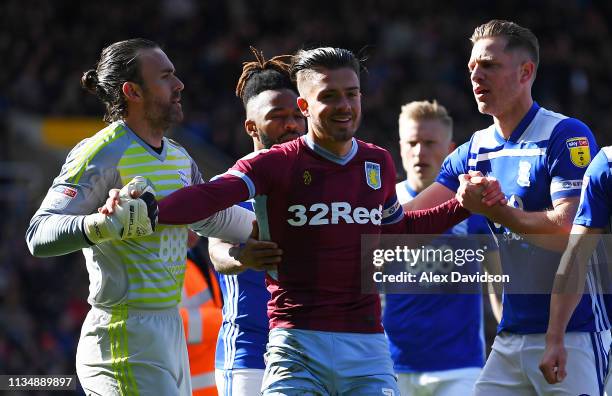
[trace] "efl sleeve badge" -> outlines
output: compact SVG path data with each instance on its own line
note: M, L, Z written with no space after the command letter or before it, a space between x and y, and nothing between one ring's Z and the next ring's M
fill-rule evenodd
M586 137L576 137L566 140L566 145L569 151L570 155L571 162L576 166L582 168L587 167L591 160L589 142Z

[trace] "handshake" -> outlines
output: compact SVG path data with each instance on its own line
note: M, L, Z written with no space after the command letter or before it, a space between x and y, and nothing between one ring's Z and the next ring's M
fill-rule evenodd
M115 240L123 240L150 235L156 228L158 209L154 189L149 181L138 175L120 190L111 190L105 206L99 209L97 213L86 216L84 222L84 230L87 237L93 244Z
M501 188L499 181L493 177L484 176L481 172L471 170L466 174L461 174L458 178L460 183L455 196L462 206L473 213L478 213L490 218L493 212L501 206L505 206L508 202Z

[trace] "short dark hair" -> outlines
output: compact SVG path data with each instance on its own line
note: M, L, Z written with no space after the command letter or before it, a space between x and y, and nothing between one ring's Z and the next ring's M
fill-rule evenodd
M135 82L139 84L143 83L139 59L139 50L159 48L159 45L152 41L140 38L135 38L114 43L103 49L99 60L94 68L87 71L81 76L81 86L98 97L106 106L105 122L110 123L122 118L127 114L127 102L122 91L122 84L128 81Z
M247 62L243 62L243 70L236 87L236 96L242 99L245 109L250 99L262 92L269 90L274 90L287 89L297 93L295 85L291 80L289 74L289 64L290 56L286 55L276 56L266 61L262 52L251 46L250 48L256 59L255 61Z
M539 45L537 37L530 30L510 21L502 20L492 20L477 27L474 31L470 39L472 43L485 38L501 36L507 38L506 50L511 50L519 48L524 49L535 64L536 70L539 63Z
M348 68L352 69L356 74L359 79L360 75L360 62L351 51L343 48L321 47L313 49L299 51L293 56L290 71L291 77L293 81L297 81L297 75L300 71L321 68L331 69Z

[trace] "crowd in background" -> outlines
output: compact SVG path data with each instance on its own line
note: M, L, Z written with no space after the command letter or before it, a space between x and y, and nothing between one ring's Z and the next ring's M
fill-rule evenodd
M493 18L511 19L533 30L540 40L541 60L533 95L542 106L581 119L591 127L601 145L611 144L612 73L607 69L612 62L612 3L585 0L516 2L512 0L489 1L479 0L452 3L431 1L316 1L306 2L227 0L170 0L118 2L81 2L74 0L28 2L11 0L0 2L0 53L4 55L0 84L0 119L13 110L38 115L83 115L101 117L105 110L97 100L79 87L80 74L93 66L102 48L112 42L132 37L145 37L160 43L169 56L186 86L182 100L185 120L181 127L200 142L211 144L235 159L249 152L252 144L242 129L243 109L233 90L243 62L251 59L250 44L262 50L269 57L313 46L326 45L349 48L365 59L363 79L363 122L357 137L388 147L400 164L397 149L397 121L401 105L411 100L436 99L447 107L455 121L455 140L460 144L475 130L487 126L491 118L478 114L472 94L467 69L470 47L469 37L476 26ZM0 255L0 373L74 373L75 342L86 311L87 277L80 252L59 258L37 259L28 255L24 240L25 225L40 202L21 205L5 196L1 202ZM0 161L6 161L12 150L10 143L0 150ZM14 193L14 188L0 176L0 191Z
M401 105L410 100L435 98L448 107L456 122L459 141L465 140L473 130L488 124L488 118L478 115L471 92L466 65L470 49L469 37L476 26L493 18L511 19L534 30L541 43L541 63L533 94L541 105L583 119L601 138L612 125L612 118L607 115L612 102L611 81L608 65L612 64L611 3L580 0L560 2L552 0L527 2L523 5L512 0L452 2L361 1L287 2L278 0L261 2L238 0L219 1L171 0L148 1L83 3L78 1L59 0L25 8L21 1L7 1L0 4L0 53L6 54L0 79L0 107L25 109L42 114L101 115L103 110L98 102L79 87L79 79L83 71L93 67L102 47L115 41L136 36L149 38L160 43L169 55L186 86L183 96L186 128L234 157L250 152L250 141L242 131L240 102L234 96L234 88L243 61L250 59L249 45L256 46L269 56L295 52L298 48L322 45L342 46L359 53L365 58L368 71L364 76L364 123L358 136L386 146L395 148L398 112Z

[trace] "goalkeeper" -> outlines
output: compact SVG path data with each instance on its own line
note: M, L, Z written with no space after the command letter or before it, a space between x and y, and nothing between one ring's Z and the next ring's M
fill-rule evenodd
M81 80L82 85L101 99L106 106L108 127L78 144L71 152L40 207L31 220L26 237L32 255L41 257L56 256L83 249L90 282L88 302L92 306L83 324L76 357L76 371L87 395L191 395L190 375L182 322L177 309L184 279L187 248L187 227L159 225L153 230L156 205L153 198L159 199L184 186L201 183L202 177L196 165L184 148L163 136L169 127L183 119L180 98L184 85L178 78L168 57L155 43L140 38L113 43L103 50L96 68L85 73ZM242 242L248 238L254 216L248 211L235 206L191 226L197 233ZM123 187L119 206L110 217L96 212L104 204L109 190ZM133 191L142 195L139 200L130 199ZM126 186L137 175L145 175L147 180L141 178ZM272 242L260 242L268 247Z

